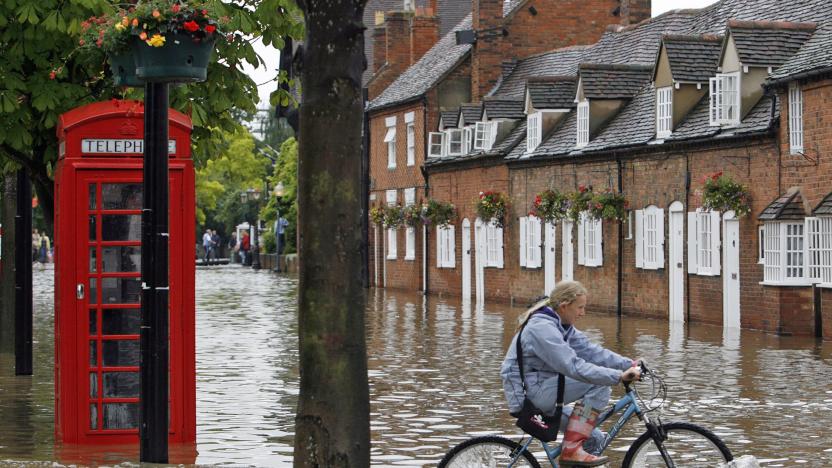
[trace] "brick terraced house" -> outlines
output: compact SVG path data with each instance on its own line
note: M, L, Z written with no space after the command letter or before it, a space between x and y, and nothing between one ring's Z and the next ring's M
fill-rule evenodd
M550 291L558 280L579 279L591 290L590 309L689 322L702 322L788 334L832 338L832 154L827 150L832 142L832 11L825 0L724 0L701 10L676 10L651 19L625 14L650 11L649 2L619 5L617 18L582 19L577 24L618 23L595 37L552 23L555 9L561 19L591 12L568 1L499 3L474 0L471 16L455 29L476 31L474 44L459 44L445 36L422 60L438 54L434 62L417 62L370 103L372 203L410 203L429 198L454 203L460 216L450 229L376 230L370 268L379 272L375 285L493 301L526 303ZM548 189L571 193L581 186L624 193L630 203L626 222L594 220L584 216L577 222L545 223L529 214L535 196ZM709 211L702 207L703 180L721 172L749 188L750 214ZM500 191L509 198L509 213L502 228L476 217L475 201L481 191ZM406 145L390 160L391 134L404 136L409 122L415 122L415 152L412 166L404 166ZM470 94L444 98L445 80L463 81L470 74ZM523 22L546 18L536 29Z

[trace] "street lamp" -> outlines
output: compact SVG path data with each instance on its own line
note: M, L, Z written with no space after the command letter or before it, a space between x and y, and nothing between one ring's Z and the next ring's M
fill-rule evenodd
M285 188L283 183L280 180L275 187L274 190L276 213L277 213L275 225L276 257L274 272L280 272L280 267L281 237L280 231L284 228L281 223L280 210L280 204L279 206L280 198L285 194Z

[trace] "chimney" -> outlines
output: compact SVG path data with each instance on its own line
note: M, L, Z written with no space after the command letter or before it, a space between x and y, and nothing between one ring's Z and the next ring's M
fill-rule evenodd
M480 98L489 92L496 83L499 77L503 58L508 55L508 46L503 33L503 0L473 0L472 8L473 29L477 32L477 39L472 56L471 89L471 102L479 102Z
M411 40L410 25L413 12L396 11L387 13L385 17L387 50L386 62L390 68L390 72L392 76L397 77L405 70L409 67L411 56Z
M387 62L387 33L386 26L382 23L376 25L373 31L373 66L372 70L374 74Z
M651 0L620 0L621 4L620 9L620 25L627 26L637 24L651 17Z
M440 22L438 17L433 14L434 10L428 9L426 10L417 12L417 16L412 18L410 36L410 65L416 62L439 40L440 28Z

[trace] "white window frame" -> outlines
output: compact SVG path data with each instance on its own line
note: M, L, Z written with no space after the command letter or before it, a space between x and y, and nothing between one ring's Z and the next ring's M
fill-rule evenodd
M393 228L388 228L387 231L388 241L387 254L386 258L389 260L397 260L397 229ZM397 190L386 190L386 201L388 206L394 206L397 201Z
M520 266L531 269L541 268L542 264L542 223L539 218L532 216L520 217L519 230L520 228L519 239L520 239L519 258Z
M416 256L415 248L416 246L416 227L406 227L406 246L404 260L409 261L415 260ZM411 206L415 205L415 197L416 187L404 189L404 194L405 206Z
M741 77L740 72L735 72L731 73L719 74L709 80L710 104L710 126L732 126L739 125L740 121L741 101Z
M582 212L578 222L578 264L588 267L599 267L603 266L603 224L601 219L592 219L587 212Z
M429 132L429 148L428 157L433 158L440 158L445 156L445 152L446 132Z
M803 108L803 97L801 87L796 83L790 83L788 94L789 102L789 130L790 152L793 154L803 153L804 149Z
M467 154L471 153L474 148L475 125L473 125L463 127L463 149L462 154Z
M589 133L590 109L588 100L583 100L578 103L577 108L577 128L576 147L582 148L588 145L589 141Z
M828 216L823 216L815 218L807 218L807 233L809 233L807 241L807 246L809 251L807 256L810 260L810 266L814 270L811 276L813 281L818 283L822 287L832 287L832 217ZM816 225L811 224L808 220L815 220ZM818 236L813 239L812 234Z
M437 226L437 268L455 268L455 228L452 224L447 226Z
M415 0L404 0L403 3L403 11L415 11L416 7L415 4Z
M384 141L387 145L388 165L388 169L395 169L397 164L396 157L396 116L385 118L386 130Z
M485 245L486 249L485 262L485 267L500 268L504 268L503 253L503 228L497 226L492 220L491 222L485 222Z
M758 226L758 264L764 264L765 254L765 229L763 225Z
M634 224L635 210L627 210L627 223L626 221L627 230L625 236L625 240L634 240Z
M446 154L449 156L457 156L462 155L463 145L463 129L450 129L446 130L447 138L446 136L447 147Z
M490 150L493 146L496 137L497 121L493 121L491 122L477 122L475 126L474 141L474 150L481 150L486 151Z
M652 204L643 210L636 210L636 243L635 247L636 253L636 267L648 270L656 270L664 268L664 247L665 243L664 228L664 210L659 208Z
M809 218L801 221L772 221L764 222L765 242L764 275L762 284L778 286L784 286L807 285L811 284L810 265L807 261L811 254L807 242L810 238L806 234L808 223L818 218Z
M721 269L721 214L716 211L706 211L701 209L688 213L688 273L703 276L719 276Z
M414 166L415 164L415 122L408 122L406 128L407 150L407 166Z
M673 86L661 87L656 90L656 139L662 139L667 138L672 134L673 128Z
M527 152L532 152L541 144L542 118L542 111L538 111L529 114L527 117Z

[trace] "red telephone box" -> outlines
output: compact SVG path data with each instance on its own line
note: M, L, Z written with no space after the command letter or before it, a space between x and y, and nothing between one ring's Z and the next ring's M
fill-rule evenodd
M138 442L139 408L139 342L141 283L141 228L143 145L143 102L113 100L79 107L61 115L57 131L59 142L59 158L55 175L55 279L55 349L56 441L87 444ZM170 323L169 365L170 373L170 443L195 442L195 232L194 228L195 210L194 170L190 152L191 121L186 115L170 109L169 145L170 161L170 231L169 235Z

